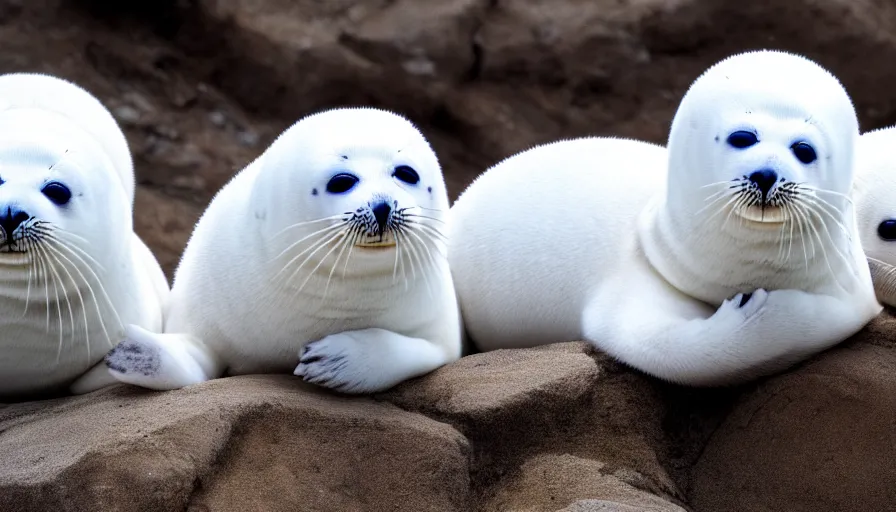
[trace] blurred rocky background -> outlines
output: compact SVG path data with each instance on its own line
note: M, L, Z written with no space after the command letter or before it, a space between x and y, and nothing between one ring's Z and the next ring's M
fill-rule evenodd
M657 511L892 511L896 499L896 356L891 342L896 326L886 314L856 339L781 376L736 389L690 390L662 384L626 369L578 344L475 355L374 398L345 399L314 390L288 377L241 377L162 394L117 387L83 397L0 407L0 510L160 510ZM711 64L739 50L773 48L803 53L839 76L854 100L863 131L896 122L896 3L887 0L431 0L0 0L0 72L41 71L71 79L100 97L123 126L135 157L138 184L135 225L170 277L196 220L215 192L286 127L304 114L335 106L374 105L403 113L420 126L439 154L453 199L476 174L508 155L543 141L593 134L627 136L662 143L678 101L692 81Z

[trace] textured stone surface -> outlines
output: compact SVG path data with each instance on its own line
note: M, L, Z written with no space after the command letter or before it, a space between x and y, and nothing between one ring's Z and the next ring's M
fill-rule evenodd
M119 386L81 397L0 407L0 510L34 511L53 510L293 510L381 510L432 511L469 510L468 444L461 434L449 426L386 404L363 399L348 399L320 392L288 376L253 376L222 379L165 394Z
M892 462L896 457L896 351L893 342L896 331L896 319L886 318L877 321L853 342L824 354L793 372L769 380L743 396L733 411L712 437L694 470L692 502L696 509L753 512L785 508L793 512L825 510L849 511L888 510L896 500L896 467Z

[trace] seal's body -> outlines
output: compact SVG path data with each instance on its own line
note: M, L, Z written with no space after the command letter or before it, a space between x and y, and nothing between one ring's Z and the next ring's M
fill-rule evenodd
M103 355L123 336L125 324L134 324L149 330L161 330L163 310L169 288L156 259L132 230L133 172L125 137L106 109L89 93L69 82L45 75L13 74L0 77L0 298L0 395L13 397L59 391L70 385L71 392L82 393L115 382L102 362Z
M311 382L346 392L378 391L457 359L460 354L460 322L455 293L444 254L443 223L449 205L439 164L425 139L406 119L376 109L338 109L309 116L291 127L218 193L197 225L175 275L170 312L162 337L134 328L120 347L106 357L119 380L154 389L172 389L229 374L294 372Z
M593 138L559 142L527 150L496 165L473 183L452 208L449 235L449 259L468 333L481 349L509 348L585 338L624 362L660 378L695 385L725 384L776 371L853 335L880 311L858 238L854 211L847 195L852 184L853 148L859 132L851 101L835 78L811 61L785 53L765 51L737 55L715 65L694 83L684 98L673 122L667 149L631 140Z

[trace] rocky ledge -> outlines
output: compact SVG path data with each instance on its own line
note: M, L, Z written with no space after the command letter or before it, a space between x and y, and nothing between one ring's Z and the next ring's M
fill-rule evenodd
M255 510L558 511L852 511L887 510L896 496L896 345L896 319L884 314L854 339L784 374L736 389L694 390L660 383L621 366L578 342L476 354L375 397L346 397L309 386L290 376L246 376L221 379L171 392L153 392L120 385L84 396L6 405L0 411L0 510L235 511Z

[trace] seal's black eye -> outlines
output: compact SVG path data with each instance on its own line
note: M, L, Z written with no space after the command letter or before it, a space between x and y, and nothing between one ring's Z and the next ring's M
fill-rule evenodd
M805 142L798 142L791 145L791 150L799 161L805 164L809 164L813 162L817 159L816 153L812 146Z
M887 219L880 223L877 231L878 235L882 240L889 241L896 241L896 219Z
M326 187L327 192L334 194L339 194L347 192L355 186L359 182L359 178L351 174L341 173L332 177L327 184Z
M392 176L404 182L409 184L414 185L418 183L420 179L419 174L412 168L409 166L403 165L395 168L393 172Z
M41 191L42 193L54 203L61 206L69 202L72 195L69 188L61 183L57 182L50 182L45 185Z
M739 130L730 134L726 142L733 147L739 149L743 149L751 146L757 143L758 141L757 135L749 131Z

